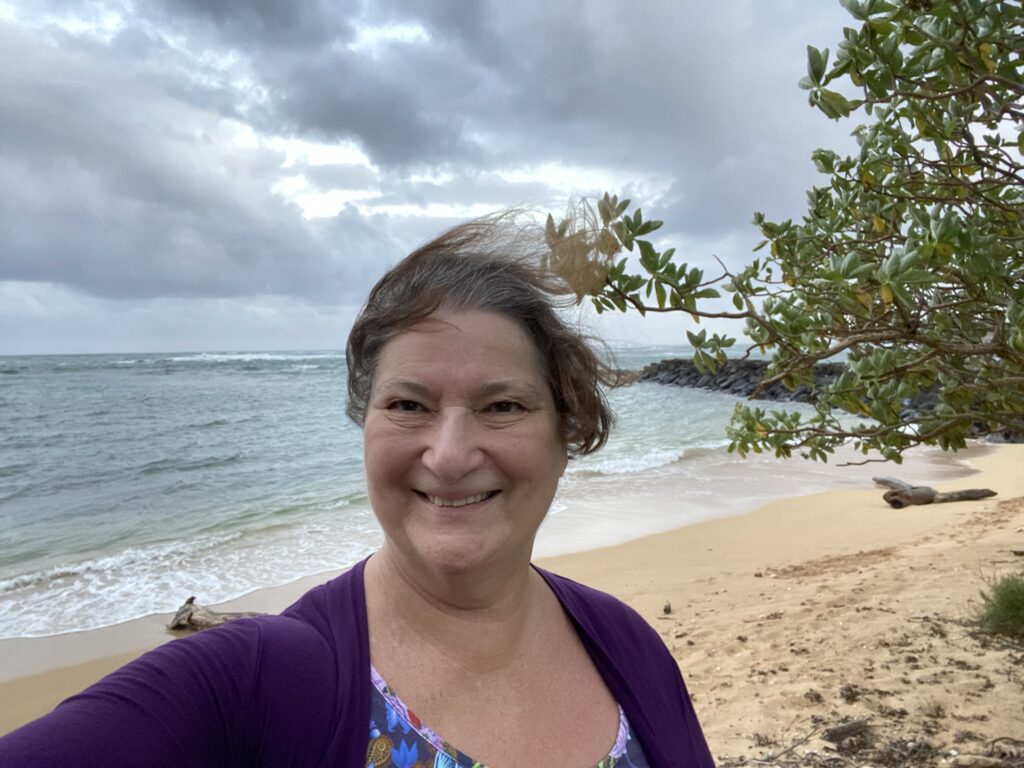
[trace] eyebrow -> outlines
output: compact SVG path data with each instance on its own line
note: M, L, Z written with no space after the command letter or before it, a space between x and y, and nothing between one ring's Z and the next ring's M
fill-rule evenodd
M478 390L480 395L485 397L502 394L509 392L520 392L533 397L542 397L542 393L538 392L535 387L523 381L515 380L509 380L505 381L498 381L486 384Z
M504 394L509 392L519 393L536 398L542 398L542 394L533 386L524 381L518 380L501 380L484 384L476 390L475 394L480 397L486 397ZM380 389L398 389L407 391L419 396L427 397L432 394L431 389L418 381L406 379L391 379L380 383Z
M418 395L423 396L430 394L429 388L424 385L412 380L398 379L392 379L381 382L379 386L382 389L388 388L406 390Z

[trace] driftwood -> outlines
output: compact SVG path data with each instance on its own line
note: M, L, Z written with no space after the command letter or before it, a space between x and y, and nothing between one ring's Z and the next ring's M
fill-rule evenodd
M873 481L876 485L890 489L883 494L883 498L892 508L900 509L908 506L982 499L997 495L995 491L988 489L968 489L945 493L926 486L915 486L897 479L888 477L873 477Z
M219 626L236 619L264 615L256 612L217 612L195 603L195 596L190 596L178 610L171 622L167 626L168 630L196 631Z

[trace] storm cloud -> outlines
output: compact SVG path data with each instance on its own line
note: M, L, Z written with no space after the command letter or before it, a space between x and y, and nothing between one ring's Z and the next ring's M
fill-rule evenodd
M9 297L22 285L79 293L100 303L82 301L83 312L113 311L110 302L209 301L285 301L308 307L355 306L387 264L452 221L513 204L563 208L571 194L624 193L666 222L664 239L691 245L695 260L743 262L758 237L749 222L754 209L780 217L800 216L806 188L817 181L808 157L815 146L848 147L850 126L831 123L809 108L794 82L803 74L805 44L834 45L848 17L841 7L813 2L701 4L661 1L628 8L616 3L382 2L111 2L13 3L0 19L0 278ZM3 317L14 328L22 317L11 309Z

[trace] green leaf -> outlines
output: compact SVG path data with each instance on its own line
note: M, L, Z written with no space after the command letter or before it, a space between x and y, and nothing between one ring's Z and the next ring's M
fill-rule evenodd
M664 271L669 266L675 253L675 248L669 248L661 254L658 265L658 271Z
M841 5L856 19L862 21L866 20L868 16L862 4L859 0L840 0Z
M650 273L656 273L658 270L658 256L653 246L649 241L641 240L635 241L639 248L640 256L640 263L644 270Z
M815 85L820 84L824 76L827 63L828 53L828 49L823 53L813 46L807 45L807 62L808 76Z
M823 149L817 149L812 154L812 159L819 171L823 173L830 174L834 172L835 167L835 163L838 157L835 152Z
M816 90L812 96L816 98L817 106L830 118L836 119L849 116L852 109L859 105L859 102L851 102L839 93L825 88L821 88Z
M662 226L663 222L658 220L648 220L641 225L637 231L638 235L648 234L658 229Z

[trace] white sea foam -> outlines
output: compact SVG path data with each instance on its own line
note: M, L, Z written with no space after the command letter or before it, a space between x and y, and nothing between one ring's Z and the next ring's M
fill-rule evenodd
M593 473L609 475L618 474L634 474L673 463L683 458L687 452L685 448L677 449L653 449L638 455L625 455L609 457L580 464L570 468L571 474L580 474Z
M292 525L269 524L242 532L200 535L190 540L127 549L74 564L36 571L0 581L0 637L40 636L104 626L155 613L172 613L190 594L207 604L222 602L260 588L282 584L313 573L347 567L379 546L380 534L369 510L338 511L337 505Z
M619 453L606 456L600 459L583 461L568 468L567 474L585 476L589 474L614 475L639 473L667 466L710 450L716 450L725 446L727 441L710 441L677 448L654 448L638 454Z
M211 353L204 352L181 356L172 356L165 359L175 362L193 362L206 363L229 362L286 361L316 359L343 359L344 355L337 353Z

